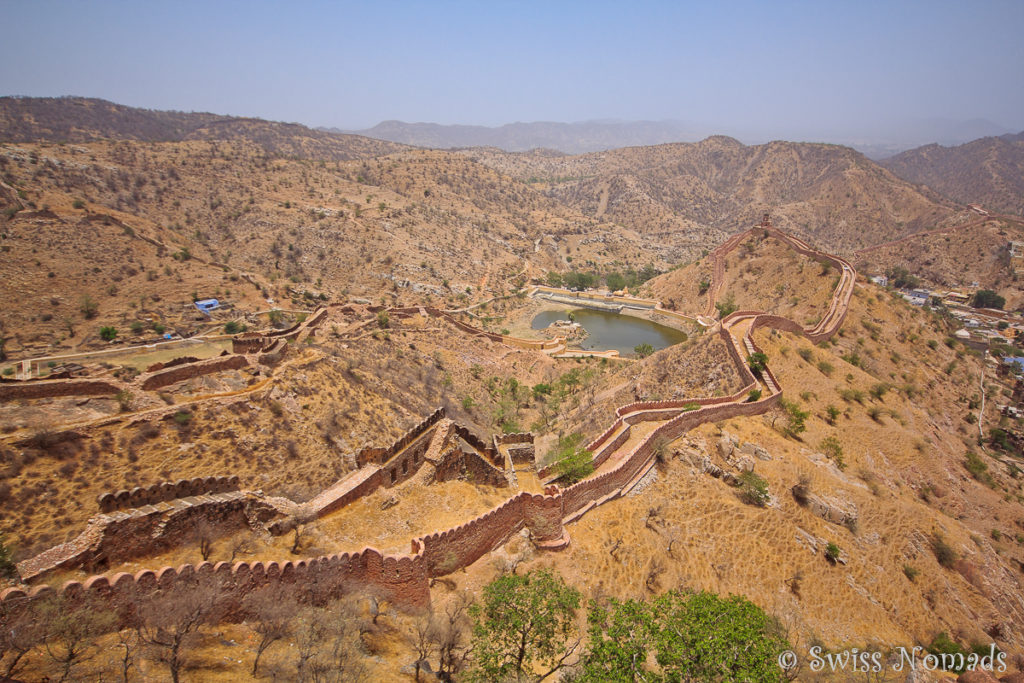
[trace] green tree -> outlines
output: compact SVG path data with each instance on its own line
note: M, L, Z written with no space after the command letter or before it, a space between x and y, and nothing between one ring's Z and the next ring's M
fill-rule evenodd
M629 682L652 681L657 680L655 673L646 668L647 654L654 632L654 621L651 606L643 601L629 600L621 602L613 598L606 604L591 601L588 613L588 625L589 641L588 649L581 662L580 675L575 679L578 683Z
M994 290L983 289L976 292L972 300L972 306L976 308L985 308L1002 309L1005 304L1005 298L999 295Z
M581 600L580 592L565 584L561 577L546 568L523 575L504 575L484 587L482 604L475 604L469 609L474 622L473 635L474 669L471 673L473 679L481 681L516 680L542 680L564 667L578 646L575 619ZM544 670L543 674L535 674L538 669Z
M82 297L80 304L80 311L85 319L91 319L95 318L98 312L98 305L90 296L86 295Z
M563 481L570 484L581 480L593 472L594 468L592 460L593 456L592 452L582 447L584 436L577 432L560 438L548 456L548 460L554 462L555 470Z
M766 353L759 351L748 356L747 361L750 369L755 372L761 372L766 368L768 359Z
M626 285L626 280L619 272L612 272L607 275L605 279L606 280L606 284L609 290L614 291L622 290Z
M733 295L730 293L724 300L715 304L716 308L718 311L720 319L723 319L737 310L734 300Z
M224 325L224 330L225 334L229 334L234 335L245 331L247 326L237 321L229 321Z
M559 272L551 271L546 274L545 281L548 286L553 287L561 287L563 284L563 278Z
M919 287L920 282L919 278L910 274L906 268L899 266L887 270L886 274L891 286L899 289Z
M789 647L778 626L764 611L744 597L735 595L724 598L710 592L701 592L688 595L673 591L659 597L654 604L654 642L656 658L665 680L733 682L749 681L780 682L786 680L785 673L778 665L778 655Z
M390 325L390 318L387 311L380 311L377 315L377 320L378 326L382 329L387 329Z
M833 542L829 542L826 547L824 555L829 562L835 564L840 557L841 551L838 545Z
M793 438L798 438L798 435L806 430L806 426L805 422L810 413L801 409L797 403L782 398L780 405L785 421L780 431L787 436Z
M112 341L117 335L117 330L112 326L102 326L99 331L100 338L106 341Z
M564 280L565 286L569 289L578 291L594 287L597 281L597 276L592 273L584 273L573 271L564 275Z
M652 345L648 343L642 343L634 347L634 352L639 358L644 358L650 355L655 351Z
M738 478L740 483L740 494L742 499L749 504L761 507L766 507L770 499L767 481L762 477L751 470L741 473Z

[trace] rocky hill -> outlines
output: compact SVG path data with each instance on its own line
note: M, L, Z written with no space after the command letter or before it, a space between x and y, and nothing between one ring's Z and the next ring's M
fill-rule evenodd
M925 185L960 203L977 203L992 211L1024 216L1024 132L1016 135L983 138L957 146L948 147L932 144L910 150L878 162L900 177L912 182Z
M555 156L539 153L513 155L487 150L467 150L462 153L522 180L589 216L616 222L660 240L698 232L695 226L725 234L757 221L762 213L770 211L776 224L803 235L834 251L851 250L934 226L951 217L953 205L935 193L904 182L851 148L820 144L778 142L748 147L733 139L719 136L698 143L629 148L576 156Z

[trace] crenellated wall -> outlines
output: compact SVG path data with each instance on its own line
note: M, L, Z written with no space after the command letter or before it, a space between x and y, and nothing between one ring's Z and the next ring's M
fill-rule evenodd
M357 466L361 467L367 464L373 464L382 465L400 451L408 446L415 440L423 436L426 431L444 418L444 408L438 408L424 420L410 429L390 446L386 448L372 447L366 447L357 452L355 458Z
M117 510L92 517L83 532L70 541L53 547L17 565L22 580L27 581L40 578L57 570L76 569L94 571L138 557L155 553L184 542L194 535L198 524L203 523L219 535L248 526L252 520L266 521L277 515L277 510L261 498L239 491L206 493L149 504L123 511Z
M143 570L135 574L121 573L110 576L94 576L83 582L68 581L59 590L43 584L28 590L13 588L0 592L0 606L6 614L15 617L54 597L61 597L73 604L88 604L90 609L107 608L117 615L116 628L131 626L147 602L205 588L215 591L211 597L220 609L223 621L241 621L248 617L244 605L244 597L258 590L270 590L287 599L303 604L323 605L356 590L373 593L399 605L421 610L430 603L429 584L422 555L385 556L376 549L368 547L360 551L285 562L254 562L184 564L178 568L166 567L156 570Z
M169 500L210 493L220 493L238 490L240 479L236 476L210 477L179 480L175 482L163 482L146 487L141 487L102 494L96 498L101 512L110 512L120 509L139 507Z
M422 552L428 575L434 577L451 573L474 562L484 555L502 545L514 534L524 528L529 528L532 537L539 541L546 541L563 537L561 495L539 495L522 492L481 516L452 529L423 537L414 542L413 550Z

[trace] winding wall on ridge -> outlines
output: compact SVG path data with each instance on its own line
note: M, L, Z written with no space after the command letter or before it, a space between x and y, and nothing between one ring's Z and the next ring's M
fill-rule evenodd
M256 590L267 587L285 594L290 590L297 601L319 605L350 590L370 591L411 609L425 608L430 602L429 579L459 570L505 543L512 535L526 528L537 546L554 550L569 544L564 527L592 508L627 492L653 465L659 444L677 438L700 424L766 412L782 398L778 382L769 369L756 376L747 365L744 352L732 331L740 323L750 321L742 342L756 349L751 334L760 327L770 327L804 335L816 343L832 337L844 321L857 274L845 260L815 251L804 243L773 228L766 228L803 253L843 269L828 310L817 325L807 330L789 319L754 311L738 311L722 320L718 330L746 383L732 396L678 401L636 402L618 408L616 422L589 444L597 468L592 476L564 489L554 486L545 487L543 495L520 492L487 513L454 528L412 540L410 554L384 556L374 548L292 562L183 565L177 569L145 570L134 575L94 576L83 582L67 582L58 592L47 586L9 589L0 594L0 608L10 613L33 609L49 596L60 595L73 602L89 599L112 608L124 624L130 623L138 602L168 594L175 595L204 586L217 587L225 621L244 619L243 597ZM397 443L414 441L416 432L440 419L436 412L388 449L370 449L360 455L365 462L383 462L399 451ZM633 423L648 421L664 421L644 439L613 461L612 456L626 443ZM717 267L728 250L738 247L746 230L715 251L717 291L721 283ZM455 428L454 433L467 440L472 438L488 456L495 447ZM757 401L748 401L749 391L762 384L766 390ZM445 314L458 327L464 326Z

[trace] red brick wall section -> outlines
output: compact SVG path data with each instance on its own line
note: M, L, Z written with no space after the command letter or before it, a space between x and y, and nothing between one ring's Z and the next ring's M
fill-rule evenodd
M250 333L243 335L232 337L232 352L238 354L254 353L262 351L268 342L268 338L257 333Z
M60 380L49 380L14 382L5 382L0 385L0 401L75 396L113 395L121 391L118 386L105 381L84 379L64 379Z
M93 517L79 536L18 564L19 575L26 581L39 578L59 569L82 569L93 571L109 565L156 552L188 541L194 533L198 523L205 522L219 535L248 525L250 516L265 520L277 513L275 508L256 497L236 491L227 493L204 494L122 511L115 511Z
M20 612L33 610L39 603L57 594L73 601L106 607L118 615L118 628L132 625L137 610L150 600L207 586L218 589L218 601L224 610L224 621L242 621L248 616L242 607L243 598L254 590L269 588L301 603L323 605L354 590L369 592L399 605L420 609L428 607L430 602L429 586L423 558L417 555L385 556L372 547L361 551L286 562L255 562L185 564L177 568L165 567L157 571L144 570L134 574L121 573L111 576L93 576L83 582L68 581L59 590L43 584L28 591L14 587L0 593L0 609L14 617Z
M674 439L700 424L766 412L782 399L779 392L755 402L740 402L756 381L727 330L721 329L731 356L749 383L731 397L675 402L634 403L619 409L620 418L642 419L655 415L662 417L692 401L702 407L673 416L625 455L615 469L593 476L563 490L547 486L544 496L522 492L485 514L458 527L412 541L412 556L385 556L370 547L358 553L310 559L294 563L191 565L111 578L92 577L83 584L71 582L61 589L65 596L89 596L108 603L127 620L132 601L144 592L190 590L201 583L217 581L235 605L240 604L241 596L261 586L282 587L316 584L325 590L304 592L308 595L339 595L354 585L382 595L400 605L423 607L429 604L428 577L441 576L468 565L506 542L510 536L526 526L537 543L564 538L563 520L610 498L645 470L660 442ZM824 338L834 333L843 320L855 278L844 272L829 313L811 334ZM118 543L142 542L147 533L154 537L148 511L135 520L128 514L115 512ZM53 589L43 586L31 590L9 589L0 594L4 609L28 609ZM361 450L361 460L391 457L444 415L440 409L388 449ZM771 326L796 332L791 320L758 314L751 327ZM493 450L463 427L456 427L457 434L485 455ZM191 527L187 513L160 528L175 536ZM615 424L593 443L610 452L607 442L614 430ZM103 533L90 539L95 547L103 548ZM731 249L742 238L742 234L730 239ZM841 267L846 262L827 258ZM97 532L91 526L85 534ZM241 618L237 608L233 616Z
M155 390L186 379L215 373L231 369L237 369L248 365L248 360L243 355L229 355L183 366L176 367L156 372L149 375L140 377L142 390Z
M421 547L428 575L432 577L446 575L472 563L487 553L504 544L511 536L525 527L529 527L533 538L538 541L560 538L564 532L561 521L561 495L544 496L522 492L496 508L469 522L453 529L421 538L414 547Z
M115 510L137 507L174 499L209 493L218 493L239 490L239 479L236 475L227 477L208 477L179 480L175 482L164 482L145 487L137 487L130 490L123 490L101 494L97 499L101 512L111 512Z
M438 408L429 416L409 430L390 446L386 448L372 447L362 448L356 455L357 465L361 467L366 464L371 463L381 465L422 435L423 433L445 417L444 408Z

